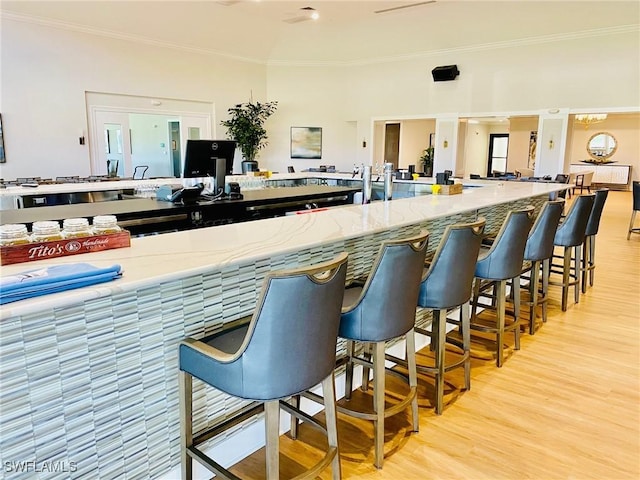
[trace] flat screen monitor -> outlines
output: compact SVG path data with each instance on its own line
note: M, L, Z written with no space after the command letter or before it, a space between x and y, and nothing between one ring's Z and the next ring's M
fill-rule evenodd
M224 159L226 167L221 177L232 174L234 157L236 146L236 142L231 140L187 140L183 177L190 178L217 177L216 166L217 159Z

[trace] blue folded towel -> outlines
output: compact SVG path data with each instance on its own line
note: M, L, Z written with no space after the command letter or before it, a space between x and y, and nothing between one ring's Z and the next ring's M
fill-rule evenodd
M16 275L0 277L0 304L3 304L37 296L58 292L109 281L122 276L121 268L118 264L105 268L100 268L84 263L61 265L26 271Z

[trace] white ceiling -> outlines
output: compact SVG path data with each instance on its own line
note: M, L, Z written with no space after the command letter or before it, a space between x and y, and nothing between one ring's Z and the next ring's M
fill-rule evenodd
M620 28L637 28L640 23L640 2L636 0L624 1L518 1L442 0L432 3L376 14L378 10L422 2L417 0L373 1L292 0L166 1L150 0L128 1L107 0L97 1L59 1L3 0L0 4L1 15L13 18L32 19L50 25L95 32L127 39L167 44L266 63L362 63L494 44L539 41L548 37L605 34ZM320 20L289 23L283 21L301 16L301 7L313 7L320 13Z

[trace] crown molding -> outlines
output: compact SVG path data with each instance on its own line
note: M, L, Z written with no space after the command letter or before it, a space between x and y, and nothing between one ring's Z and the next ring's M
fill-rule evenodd
M0 18L9 20L110 38L204 55L221 57L233 60L270 66L297 67L352 67L415 60L444 55L445 56L460 53L466 53L557 42L562 41L640 32L640 25L632 24L573 32L524 38L500 42L496 42L444 49L381 57L346 60L307 61L303 60L269 60L235 55L217 50L192 47L130 34L95 28L77 24L38 17L4 12L0 12Z
M159 47L166 48L210 56L217 56L239 61L265 65L266 61L260 59L235 55L220 51L187 46L164 41L157 40L146 37L90 27L83 25L38 17L4 12L0 12L0 20L10 20L80 33L126 41Z
M294 67L298 66L311 67L344 66L362 66L422 59L443 55L447 56L452 54L485 51L540 44L552 43L562 41L631 33L640 33L640 25L636 24L586 30L582 31L525 38L500 42L496 42L444 49L381 57L344 61L325 61L317 62L269 60L267 66L289 66Z

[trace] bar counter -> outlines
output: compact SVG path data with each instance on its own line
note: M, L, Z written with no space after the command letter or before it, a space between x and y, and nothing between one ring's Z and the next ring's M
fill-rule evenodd
M567 187L557 184L487 182L489 186L464 190L463 194L450 196L432 195L341 207L310 213L132 239L132 247L3 267L3 276L55 264L85 262L101 267L121 264L124 277L112 282L4 305L0 317L0 437L1 462L40 461L73 462L76 471L0 473L1 478L160 478L179 465L179 414L177 390L177 344L187 336L201 337L223 328L225 324L252 313L263 277L268 271L310 264L329 259L343 251L349 252L348 279L367 273L381 241L413 234L424 228L431 233L429 250L435 250L446 225L486 217L488 231L498 230L508 210L534 204L537 212L551 194ZM245 404L194 381L194 431ZM417 323L429 321L425 313L417 309Z

